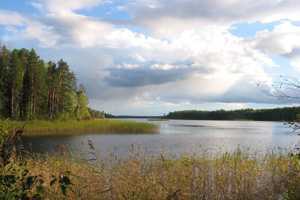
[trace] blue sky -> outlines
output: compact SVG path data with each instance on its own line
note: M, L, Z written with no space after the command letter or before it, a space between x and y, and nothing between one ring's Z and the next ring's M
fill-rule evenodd
M30 2L31 1L17 0L11 1L3 0L5 1L1 1L1 9L6 10L12 10L17 11L22 13L26 13L29 14L36 11L35 9Z
M65 59L76 73L79 81L87 87L91 107L116 114L153 115L166 113L173 110L196 109L208 110L245 108L250 107L259 108L297 105L298 101L276 97L276 84L284 77L298 77L300 70L300 3L295 0L284 0L280 1L266 0L258 2L254 0L222 0L218 1L174 0L171 5L167 0L30 0L2 0L0 4L0 42L11 48L35 48L44 59L51 60ZM297 95L297 91L290 94Z
M248 22L244 23L233 24L232 27L231 33L239 37L247 38L250 37L254 37L258 31L269 30L269 31L273 30L276 25L280 24L280 22L264 23L257 22L247 23Z

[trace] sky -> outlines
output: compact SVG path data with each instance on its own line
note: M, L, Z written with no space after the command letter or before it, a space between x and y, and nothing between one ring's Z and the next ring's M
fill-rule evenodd
M194 109L203 110L253 108L268 108L298 105L298 99L278 98L276 87L283 79L297 80L300 73L300 0L172 0L172 4L167 0L0 0L0 42L11 48L35 48L42 59L58 61L61 57L70 64L71 68L76 74L79 82L85 85L89 97L90 107L117 115L160 115L176 110L189 110ZM298 91L291 91L294 96Z

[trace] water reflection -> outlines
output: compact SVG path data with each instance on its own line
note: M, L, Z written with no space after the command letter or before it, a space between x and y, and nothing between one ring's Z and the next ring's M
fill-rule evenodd
M299 136L295 134L287 127L283 123L277 122L227 121L199 121L177 120L172 120L168 121L162 121L152 122L160 126L160 134L150 135L137 134L137 135L108 134L97 135L92 133L84 136L58 137L38 137L24 140L26 147L40 153L53 153L56 146L61 144L66 145L72 152L85 158L90 152L91 142L98 157L106 157L112 152L121 157L127 156L133 144L141 151L148 155L155 155L162 152L173 155L206 153L213 155L225 152L230 152L240 148L251 153L264 153L276 150L287 151L294 148L298 142Z

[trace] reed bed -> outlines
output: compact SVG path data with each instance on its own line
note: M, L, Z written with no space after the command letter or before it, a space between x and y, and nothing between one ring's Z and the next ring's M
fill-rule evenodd
M110 133L130 134L157 133L159 129L153 124L149 123L121 120L99 119L96 120L87 120L79 121L75 120L63 121L44 121L40 120L23 122L17 121L9 121L9 124L13 127L21 127L25 124L24 136L57 136L62 135L66 136L71 135L86 134L95 133L93 134Z
M64 157L46 157L32 158L27 160L27 164L32 174L46 177L45 184L51 181L51 175L58 175L68 171L72 183L65 197L59 192L60 188L47 188L45 193L46 199L101 199L105 200L124 199L138 200L183 199L231 200L300 199L300 165L298 157L276 154L269 154L262 157L254 157L240 151L232 153L227 153L215 158L203 155L201 156L185 156L175 159L171 159L164 155L153 157L146 157L138 154L134 154L127 159L121 160L115 157L111 159L115 164L99 161L95 164L88 164L84 161L78 161L67 159Z

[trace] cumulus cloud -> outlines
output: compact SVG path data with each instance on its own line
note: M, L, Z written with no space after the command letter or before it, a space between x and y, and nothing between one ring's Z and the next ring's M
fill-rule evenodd
M290 61L292 66L293 66L300 71L300 27L295 25L290 21L285 21L279 24L280 25L275 26L273 30L266 30L258 32L253 40L253 42L257 48L269 54L277 55L281 55L287 57Z
M59 35L55 33L54 28L53 26L42 23L29 17L22 16L22 15L16 12L10 11L0 10L0 25L4 25L7 29L9 33L7 37L7 41L11 38L13 40L17 38L18 38L18 40L24 39L23 40L29 39L30 40L36 40L44 47L52 47L56 45L60 37Z
M262 1L250 0L223 0L219 1L215 0L204 0L200 1L190 0L175 0L171 3L166 0L135 0L126 7L134 11L132 14L137 20L142 22L159 21L165 19L199 20L208 23L233 23L241 21L255 21L268 22L277 21L283 19L300 20L300 15L298 11L300 6L298 0L266 0Z
M205 0L201 1L189 0L175 0L171 2L164 0L132 0L122 7L122 11L133 17L122 26L114 21L85 15L79 11L100 7L107 3L116 6L113 2L104 0L34 0L33 4L38 10L36 15L24 15L11 11L0 10L0 25L14 29L14 33L5 38L13 42L20 34L22 40L32 46L32 41L39 41L40 51L46 51L53 56L59 54L66 59L73 67L80 81L84 83L93 102L103 103L108 110L112 109L108 102L112 102L116 99L124 103L135 102L130 105L138 110L142 103L147 104L150 110L151 105L173 107L168 105L183 105L183 101L193 105L210 102L218 103L281 103L277 100L271 98L257 87L257 83L264 82L268 91L273 78L267 71L278 65L272 60L272 55L279 55L286 56L294 66L299 66L300 60L300 27L294 24L291 20L300 20L299 8L300 4L293 0L284 0L276 1L272 0L260 1L248 0L244 1L236 0L225 0L219 1ZM248 39L235 36L229 30L234 23L255 21L264 22L271 22L281 20L274 29L261 31L257 33L255 37ZM134 31L128 24L138 26L142 31Z
M257 43L257 48L261 49L267 52L268 53L272 53L276 54L285 55L289 54L293 52L293 50L300 48L300 27L295 25L291 22L290 21L286 21L274 27L274 29L270 31L268 30L261 31L257 33L254 41Z

